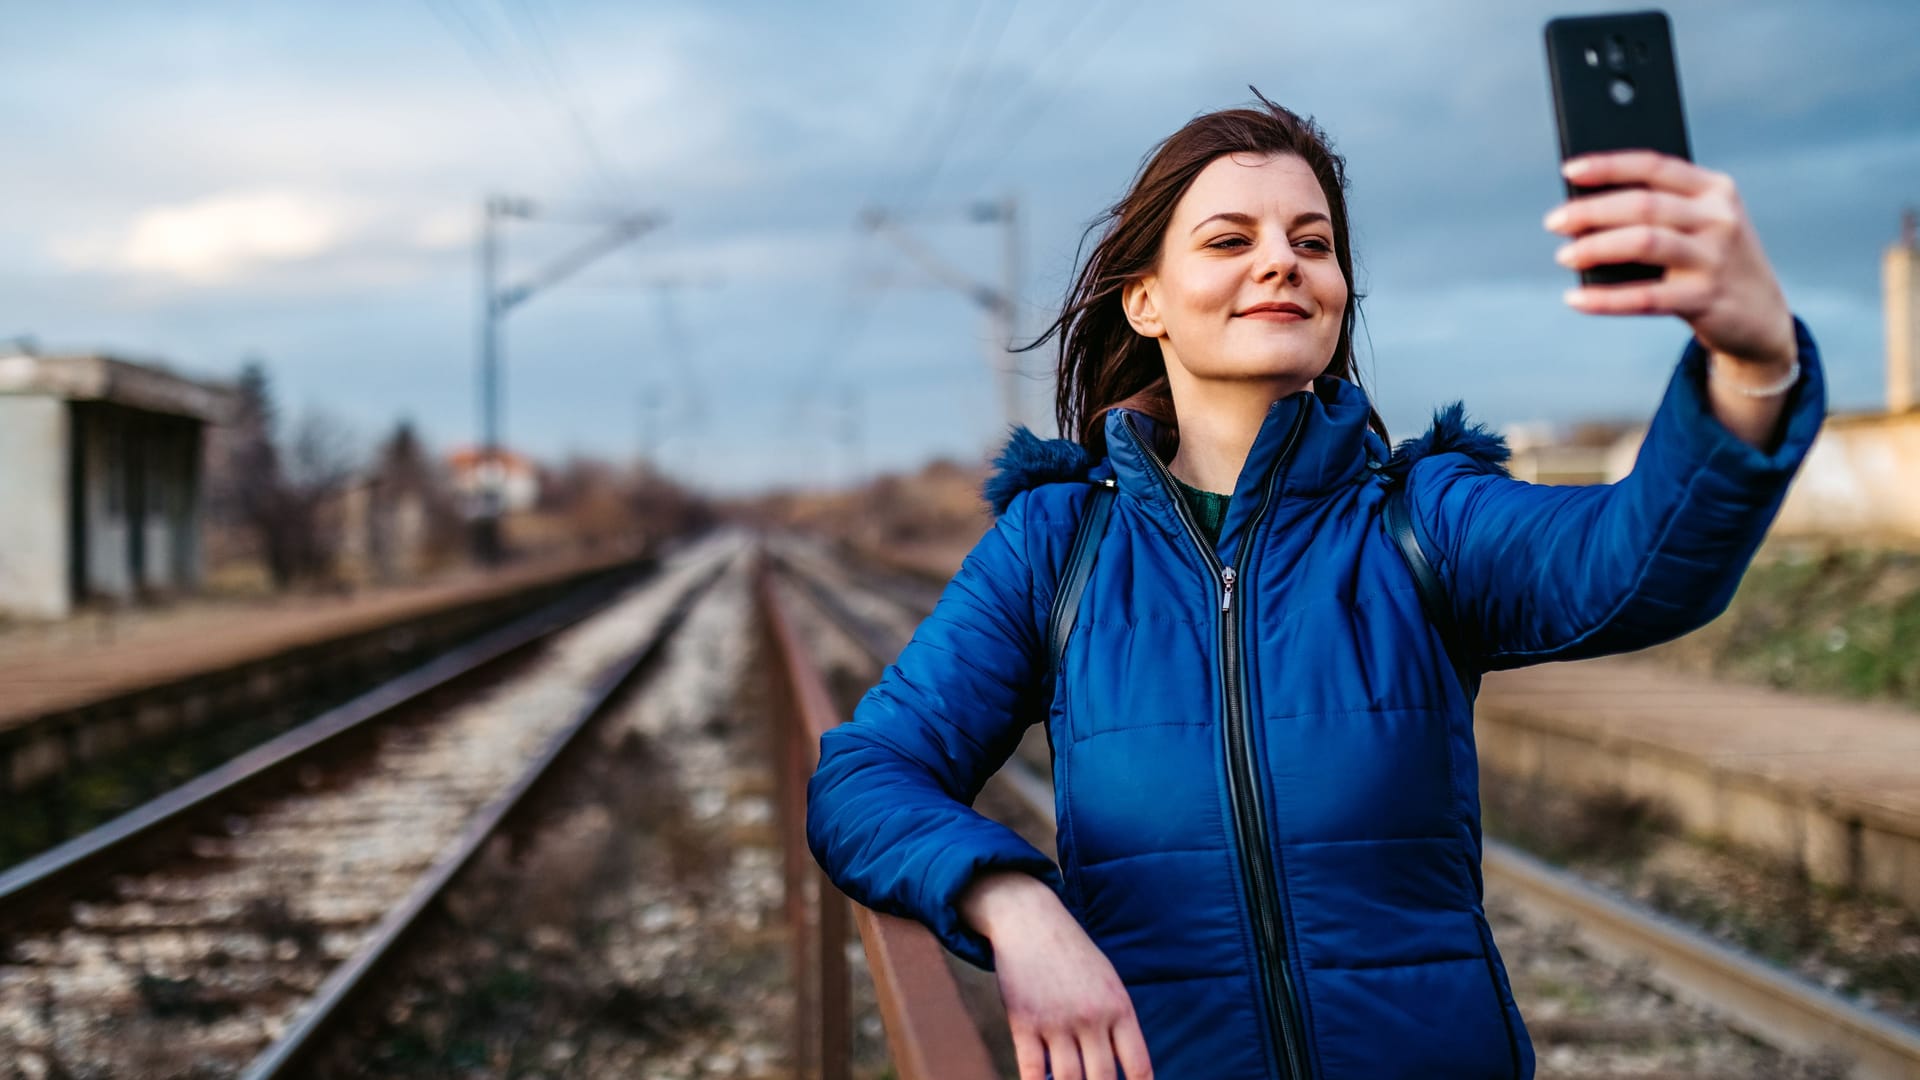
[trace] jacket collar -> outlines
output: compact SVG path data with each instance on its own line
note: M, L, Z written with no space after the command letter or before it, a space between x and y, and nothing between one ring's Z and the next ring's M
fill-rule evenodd
M1312 497L1348 484L1372 463L1385 461L1387 448L1369 427L1370 404L1360 387L1337 377L1321 376L1308 388L1272 402L1235 484L1217 551L1228 562L1271 487L1275 498ZM1171 529L1184 530L1169 475L1153 452L1155 421L1133 410L1115 409L1106 416L1105 429L1108 455L1119 489L1139 500L1152 516Z

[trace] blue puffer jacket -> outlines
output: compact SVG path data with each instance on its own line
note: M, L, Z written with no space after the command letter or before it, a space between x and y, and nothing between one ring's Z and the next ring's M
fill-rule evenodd
M1505 446L1450 410L1390 458L1357 386L1329 378L1273 404L1239 478L1216 549L1201 542L1138 414L1109 414L1106 460L1089 466L1073 444L1017 438L988 494L1000 513L909 644L845 725L825 735L809 795L809 842L832 881L870 908L923 920L959 956L989 966L990 947L960 920L955 899L983 869L1019 868L1052 883L1128 986L1161 1080L1290 1076L1351 1080L1531 1077L1534 1056L1481 907L1479 806L1470 686L1462 687L1379 511L1388 482L1404 481L1418 538L1439 572L1479 671L1628 650L1683 634L1723 610L1824 416L1824 387L1814 344L1797 322L1803 378L1790 395L1780 446L1764 453L1732 437L1707 410L1702 348L1686 349L1630 475L1613 486L1536 486L1504 475ZM1058 815L1058 864L969 806L1032 722L1049 724ZM1054 693L1044 638L1049 605L1091 481L1110 477L1119 491Z

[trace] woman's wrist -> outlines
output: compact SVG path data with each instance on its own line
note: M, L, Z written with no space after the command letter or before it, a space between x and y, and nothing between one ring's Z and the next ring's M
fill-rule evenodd
M1783 358L1756 361L1738 360L1717 353L1710 356L1707 373L1710 380L1724 385L1734 392L1750 398L1765 398L1783 395L1797 382L1801 369L1797 355L1789 354Z
M1048 904L1059 905L1058 897L1046 883L1027 873L1015 870L995 870L977 876L960 895L958 904L962 917L978 933L992 941Z

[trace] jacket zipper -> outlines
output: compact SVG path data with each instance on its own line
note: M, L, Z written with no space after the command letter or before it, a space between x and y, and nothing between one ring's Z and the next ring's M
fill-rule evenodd
M1127 431L1168 492L1183 526L1213 573L1221 595L1219 629L1221 686L1225 712L1224 736L1237 843L1255 931L1256 950L1270 1025L1280 1033L1287 1077L1304 1078L1311 1075L1301 1055L1294 1000L1281 925L1282 913L1257 781L1257 771L1244 720L1244 670L1240 661L1239 614L1232 608L1238 573L1236 566L1223 566L1212 546L1205 543L1167 467L1146 444L1129 419ZM1303 407L1296 415L1237 555L1243 560L1273 499L1277 482L1303 426L1306 412Z

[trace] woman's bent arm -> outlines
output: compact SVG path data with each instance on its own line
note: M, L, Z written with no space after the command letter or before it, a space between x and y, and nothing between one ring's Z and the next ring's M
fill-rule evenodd
M1021 494L974 549L898 659L860 702L851 720L822 737L820 764L809 785L808 836L813 853L834 884L873 910L914 918L926 924L952 951L981 967L993 966L989 941L961 916L959 896L976 877L992 870L1021 870L1057 888L1061 879L1052 861L1005 826L977 814L970 805L985 782L1009 757L1026 727L1043 709L1040 645L1026 535L1029 494Z

